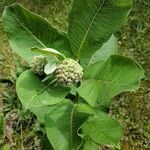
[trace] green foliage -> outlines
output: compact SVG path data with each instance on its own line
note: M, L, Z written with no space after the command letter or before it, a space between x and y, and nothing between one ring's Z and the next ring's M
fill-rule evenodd
M46 65L45 65L44 69L44 73L47 75L52 74L57 68L58 62L56 60L52 60Z
M118 44L117 40L113 34L108 41L102 45L102 47L91 56L93 57L91 57L89 65L93 64L97 62L99 62L99 66L100 65L100 61L101 61L101 65L112 55L113 55L117 54L118 50Z
M73 105L70 101L66 101L58 104L50 108L49 114L46 115L46 132L48 133L48 137L50 140L54 148L59 150L64 149L69 150L74 149L78 149L81 147L82 141L83 143L82 138L87 137L87 136L91 137L91 141L96 142L99 144L111 144L113 145L118 143L118 139L120 139L122 134L121 133L121 128L117 122L113 119L102 112L101 111L97 111L93 108L88 105L82 104ZM60 140L63 144L61 146L59 143ZM90 118L87 120L88 116Z
M33 47L39 47L44 48L49 47L57 49L61 51L63 50L64 51L62 52L67 54L71 52L67 51L70 49L69 48L68 40L64 33L61 33L52 27L46 20L39 16L27 10L17 3L6 8L3 13L3 18L4 30L9 40L10 45L15 52L28 62L30 63L31 59L36 54L31 51L32 46Z
M50 110L49 114L46 115L46 131L48 135L49 140L50 140L52 145L54 149L59 150L66 149L64 150L68 150L75 149L73 150L79 149L80 146L82 142L82 139L77 135L77 131L78 129L85 120L86 119L83 119L84 116L80 114L81 113L77 111L77 105L73 105L70 101L67 101L50 108ZM61 140L61 145L60 143Z
M100 48L104 42L108 40L112 33L116 32L125 22L130 11L132 3L132 0L108 0L110 1L104 0L74 0L74 4L69 17L69 28L68 33L71 47L74 54L76 55L77 59L81 59L81 64L83 65L87 65L90 59L92 54Z
M101 108L109 107L113 97L125 91L132 91L138 89L140 79L144 77L144 73L142 69L137 63L130 59L122 56L116 55L118 50L117 40L112 33L116 32L125 22L130 11L132 3L132 0L101 0L97 1L85 0L75 0L69 18L69 26L68 33L61 32L55 29L46 21L41 17L27 10L18 4L12 5L6 8L3 14L4 29L13 50L29 63L30 63L33 56L41 53L49 57L49 61L44 70L46 74L40 76L35 74L32 70L28 70L22 73L17 80L16 88L19 99L25 108L30 110L37 116L38 120L44 124L47 136L54 150L59 150L63 149L68 150L76 150L80 149L87 150L94 150L98 149L100 144L117 145L122 135L122 131L118 122L100 109ZM75 81L73 86L66 84L62 85L55 76L57 68L60 77L65 83L66 77L63 66L59 70L57 64L59 61L60 67L65 61L62 60L70 57L75 58L81 65L84 69L84 76L82 80L77 80L77 72L73 76ZM79 69L75 69L70 65L68 70L70 71L66 73L72 74L72 71L79 71ZM71 75L66 79L70 81ZM81 97L83 100L81 103Z
M122 135L121 128L116 120L115 120L109 116L108 116L102 112L98 111L93 117L89 117L87 121L79 128L82 129L82 136L87 136L91 137L94 142L101 144L114 145L118 143L118 139L120 139Z
M132 60L128 58L121 56L116 55L112 55L104 64L105 65L101 65L101 61L93 64L94 65L89 66L85 71L85 79L77 90L81 97L82 97L91 105L95 107L98 106L102 105L106 106L110 104L110 99L115 96L125 91L132 91L138 89L139 85L139 80L144 77L144 73L141 67Z
M64 60L65 57L66 56L56 50L51 48L40 48L34 47L30 49L32 50L31 51L39 52L40 53L49 55L57 58L61 58L62 59L63 58Z
M17 81L16 86L17 93L20 100L23 105L26 109L30 109L33 113L35 113L38 118L42 123L43 121L44 115L47 113L48 109L43 109L42 112L40 111L43 106L52 105L56 104L64 100L65 100L65 96L69 93L70 89L71 88L63 88L59 86L52 86L51 82L46 84L41 82L39 77L32 72L31 70L28 70L21 74Z

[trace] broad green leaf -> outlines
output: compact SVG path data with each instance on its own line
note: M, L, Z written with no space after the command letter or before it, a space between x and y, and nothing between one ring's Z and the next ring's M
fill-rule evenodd
M31 48L31 51L39 52L40 53L49 55L55 58L60 58L61 56L61 59L65 59L66 58L65 55L64 55L58 51L54 49L50 48L42 48L35 47Z
M52 145L55 150L78 150L80 147L82 143L82 139L78 134L77 132L79 128L86 120L89 116L93 114L94 110L89 106L84 104L78 104L80 105L75 104L75 105L70 101L68 99L68 101L57 104L54 106L49 107L49 114L47 114L45 118L46 128L46 132L49 139ZM61 145L60 143L61 141Z
M31 51L32 46L33 47L39 47L43 48L50 47L59 50L60 52L65 54L66 56L71 55L69 51L70 49L69 42L67 38L65 33L61 33L52 27L46 20L39 16L29 11L18 4L14 4L5 8L5 9L3 13L3 20L4 30L8 38L10 45L15 52L30 63L32 57L36 55L35 53Z
M100 150L99 147L100 149L100 144L97 144L91 137L87 136L84 137L84 142L83 142L81 150Z
M93 116L88 118L88 119L80 128L81 132L82 130L81 136L84 137L88 136L92 138L96 143L103 144L113 145L117 145L122 136L122 130L119 124L116 120L104 113L99 111L98 113Z
M44 114L47 113L48 108L45 106L49 105L53 105L62 101L66 100L65 97L69 92L70 90L70 88L64 88L57 86L53 86L50 82L46 84L41 82L40 78L36 75L30 70L28 70L21 74L17 80L16 86L17 94L21 102L26 109L30 109L37 117L39 116L41 122L41 120L43 121ZM43 110L40 108L44 108Z
M99 68L99 62L96 63L88 67L85 72L85 78L81 85L77 90L80 96L84 98L89 104L95 107L101 105L101 106L110 104L110 99L115 96L125 91L133 91L137 89L138 89L140 79L144 77L144 72L140 66L131 59L123 56L112 55L106 62L103 66ZM101 62L100 61L100 66L101 66Z
M81 64L85 66L87 65L90 59L92 54L98 50L102 45L105 42L110 38L111 34L117 31L126 21L132 5L132 0L75 0L74 3L73 7L69 16L69 26L68 33L71 46L74 55L76 55L77 59L81 59Z
M117 40L113 34L108 41L102 45L102 47L92 55L89 65L93 64L97 62L99 62L99 65L101 61L101 65L112 55L113 55L117 54L118 50L118 45Z

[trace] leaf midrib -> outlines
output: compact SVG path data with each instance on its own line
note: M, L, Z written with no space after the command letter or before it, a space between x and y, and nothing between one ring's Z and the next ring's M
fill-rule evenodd
M29 101L27 105L27 108L29 108L29 107L32 102L36 97L37 96L47 88L52 84L50 83L46 86L45 86L33 96L32 97Z
M100 4L99 9L98 9L93 17L91 22L90 25L89 25L87 30L84 36L82 41L81 42L80 46L78 50L77 58L79 59L80 55L80 52L83 46L88 34L89 34L89 32L96 18L102 7L106 1L107 0L102 0L104 1Z
M70 147L72 150L73 140L73 119L74 113L76 106L77 105L73 105L73 108L71 112L70 125L70 136L71 138Z
M91 82L95 81L107 83L112 84L119 85L120 87L120 85L124 86L135 83L135 82L130 83L126 84L124 83L114 82L112 81L99 79L94 78L92 79L85 79L90 82Z
M45 44L40 41L31 31L27 29L25 25L22 23L14 16L10 13L10 15L13 19L19 23L21 27L25 30L32 36L33 36L34 39L38 42L45 48L46 48Z

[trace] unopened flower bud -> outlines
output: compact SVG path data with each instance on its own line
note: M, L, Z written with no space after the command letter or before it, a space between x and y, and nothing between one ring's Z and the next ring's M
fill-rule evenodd
M65 86L70 85L74 83L77 83L81 81L83 76L83 69L80 65L79 63L72 59L66 58L68 59L66 59L59 65L58 66L56 70L55 71L55 76L57 80L60 84L65 85Z
M34 72L35 73L39 75L43 75L44 73L44 66L48 63L46 57L42 55L38 55L40 56L35 56L32 60L31 64L30 65L31 68Z

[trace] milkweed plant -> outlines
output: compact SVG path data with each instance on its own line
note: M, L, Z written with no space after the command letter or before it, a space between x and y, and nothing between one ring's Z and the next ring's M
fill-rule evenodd
M121 93L127 91L134 91L138 89L140 81L144 76L144 72L139 64L131 59L117 54L118 50L117 40L114 35L126 22L132 6L132 0L74 0L73 6L68 18L69 24L68 31L64 32L54 28L42 17L29 11L19 4L14 4L6 7L3 13L3 19L4 31L8 38L9 43L13 51L20 56L29 64L30 68L24 71L18 78L16 84L16 88L17 94L24 108L30 110L37 118L40 123L44 125L45 132L51 145L48 149L61 150L98 150L101 145L108 145L113 147L117 146L122 136L122 129L118 121L109 115L108 111L112 101L112 98Z

